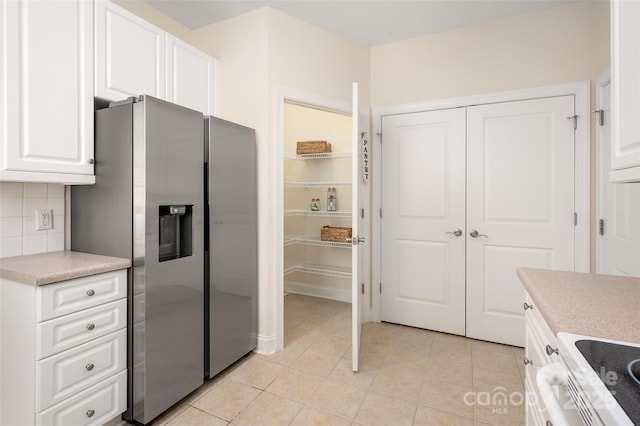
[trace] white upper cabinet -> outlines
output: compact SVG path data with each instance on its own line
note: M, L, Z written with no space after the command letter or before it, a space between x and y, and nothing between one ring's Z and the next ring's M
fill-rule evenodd
M625 182L640 181L640 27L640 1L611 0L611 58L612 80L612 116L611 171L609 177L610 181L617 182Z
M161 99L165 99L165 32L121 7L109 1L95 1L96 41L95 55L96 67L96 75L95 96L107 100L113 101L125 99L131 96L147 94Z
M49 1L0 1L0 180L8 180L28 182L93 183L93 95L93 2L53 0Z
M214 59L210 56L177 38L167 34L166 41L166 76L167 80L166 97L168 101L202 112L206 115L213 115L214 91L213 82L214 68Z
M146 94L178 104L208 114L213 114L213 97L214 59L210 56L142 19L118 5L106 0L97 0L95 8L96 35L95 50L96 82L95 96L108 101L115 101L138 95Z

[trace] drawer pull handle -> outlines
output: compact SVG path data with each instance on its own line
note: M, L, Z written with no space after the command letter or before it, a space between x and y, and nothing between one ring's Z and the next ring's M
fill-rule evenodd
M557 348L555 349L549 345L546 345L546 348L545 348L547 355L551 356L553 353L558 354L558 350Z
M95 413L95 411L90 409L90 411L89 409L86 413L87 417L92 417Z
M93 370L94 366L93 362L85 365L85 368L89 371Z
M93 330L95 327L96 326L92 323L89 324L87 324L86 327L88 330Z
M95 291L92 289L88 290L87 290L86 294L89 296L91 296L95 295Z
M527 304L529 303L524 302L523 306L524 310L533 309L533 305Z
M533 362L533 361L529 359L526 356L524 359L524 364L525 366L531 364L532 366Z

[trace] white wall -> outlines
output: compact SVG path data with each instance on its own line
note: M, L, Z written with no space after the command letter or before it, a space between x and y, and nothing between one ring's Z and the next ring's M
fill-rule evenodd
M58 184L47 184L0 182L0 258L62 250L64 249L65 228L64 217L65 206L64 193L64 185ZM37 231L35 209L53 209L53 229Z
M599 74L609 66L609 1L582 1L563 6L399 42L371 48L372 106L385 106L516 89L596 79Z

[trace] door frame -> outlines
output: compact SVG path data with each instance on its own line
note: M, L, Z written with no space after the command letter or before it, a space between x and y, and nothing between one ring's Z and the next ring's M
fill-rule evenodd
M320 110L347 115L352 115L352 102L333 99L291 88L280 87L275 89L274 100L274 122L273 138L275 147L274 151L275 177L275 203L273 213L274 233L273 248L275 264L273 272L274 292L271 306L273 318L275 340L273 349L276 353L284 348L284 224L284 191L283 187L284 183L284 106L286 102L293 103ZM353 93L349 91L345 93Z
M382 119L386 116L472 106L486 104L570 95L574 95L575 111L578 117L575 135L575 166L574 170L575 210L578 216L574 241L575 253L575 272L590 272L590 237L592 228L590 214L590 159L591 139L590 80L572 83L538 87L443 99L417 103L372 108L373 133L375 137L372 149L373 162L372 179L372 212L381 212L381 145ZM382 273L381 244L381 229L382 223L380 214L372 214L371 280L373 288L381 284ZM379 291L373 291L371 320L381 322L381 296Z
M602 273L603 267L603 241L599 234L599 219L603 217L603 194L605 190L602 181L603 177L607 177L610 169L610 163L604 164L603 145L603 136L602 138L603 127L596 124L595 138L596 140L596 154L597 158L596 165L596 217L594 221L594 231L596 247L595 254L595 273ZM596 110L603 110L603 92L606 85L611 83L611 74L609 69L597 78L595 85L595 93ZM611 119L605 116L605 120Z

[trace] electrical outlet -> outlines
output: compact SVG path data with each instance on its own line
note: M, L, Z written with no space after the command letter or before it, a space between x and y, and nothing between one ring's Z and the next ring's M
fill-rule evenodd
M40 209L36 211L36 230L49 230L53 229L53 217L51 209Z

